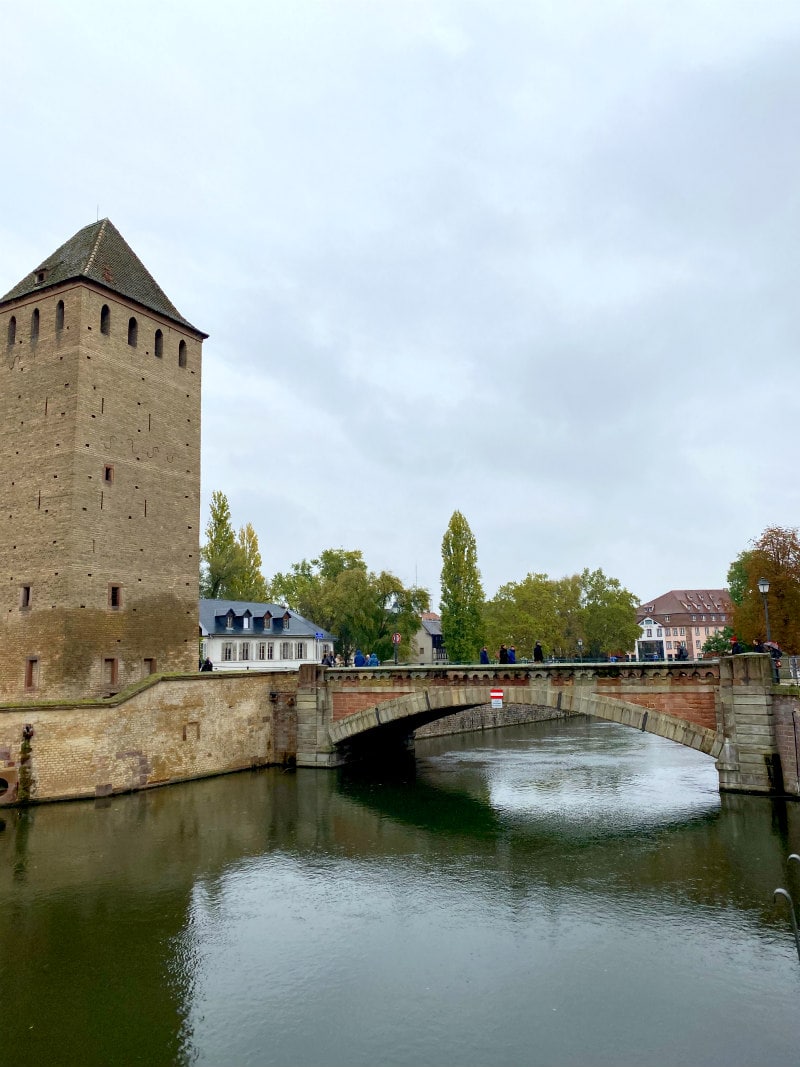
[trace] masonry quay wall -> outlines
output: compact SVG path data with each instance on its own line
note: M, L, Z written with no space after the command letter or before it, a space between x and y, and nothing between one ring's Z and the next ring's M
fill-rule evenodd
M488 705L466 709L435 721L417 729L414 735L416 739L421 739L462 733L564 718L566 713L549 707L526 704L505 704L501 709L495 709Z
M297 672L274 672L169 676L147 681L136 691L114 700L67 705L11 706L0 708L0 781L0 805L104 796L259 766L294 761L297 748L296 714Z
M774 727L777 749L780 755L784 792L790 796L800 796L800 693L783 693L773 692L772 707L774 719Z

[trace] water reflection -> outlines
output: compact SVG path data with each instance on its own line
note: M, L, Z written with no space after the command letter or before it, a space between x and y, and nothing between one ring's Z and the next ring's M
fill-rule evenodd
M0 973L3 1002L4 1050L10 1059L59 1061L87 1064L136 1063L676 1063L789 1062L797 1039L796 1010L800 973L785 915L772 899L773 888L785 884L800 899L796 873L786 872L787 853L800 850L798 808L745 797L718 797L712 760L649 735L589 721L570 721L424 743L414 768L400 775L256 772L127 797L4 813L0 841L0 936L7 962Z

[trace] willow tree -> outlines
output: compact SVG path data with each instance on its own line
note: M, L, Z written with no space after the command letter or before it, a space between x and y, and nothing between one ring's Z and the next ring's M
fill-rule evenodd
M477 561L476 541L467 521L460 511L454 511L442 540L442 558L440 611L444 643L450 663L476 663L484 637L482 616L484 597Z

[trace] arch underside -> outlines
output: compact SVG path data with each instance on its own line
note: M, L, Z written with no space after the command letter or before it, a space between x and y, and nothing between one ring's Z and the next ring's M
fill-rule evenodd
M565 714L587 715L660 736L717 758L723 746L723 738L713 731L683 719L616 698L598 694L587 687L552 687L546 685L515 688L505 694L507 703L547 707ZM481 686L447 687L441 686L422 690L376 704L333 724L329 732L331 745L340 746L377 741L382 733L389 735L409 734L421 726L459 711L490 704L490 688Z

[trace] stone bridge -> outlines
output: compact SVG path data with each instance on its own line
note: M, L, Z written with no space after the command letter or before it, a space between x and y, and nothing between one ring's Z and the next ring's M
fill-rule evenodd
M412 747L414 729L458 711L488 704L492 689L502 689L504 704L524 704L553 709L565 714L584 714L657 735L698 750L715 759L722 790L783 794L781 761L772 703L773 686L769 656L748 655L713 661L670 663L537 664L470 667L426 667L326 669L309 665L300 669L297 703L297 765L333 768L353 758L372 758Z
M504 704L554 710L557 714L585 714L658 735L700 751L716 761L721 790L800 797L800 692L773 684L769 656L743 655L717 661L688 663L522 665L495 667L427 667L328 669L309 664L298 671L243 671L150 676L112 698L72 703L29 703L0 706L0 806L120 793L252 767L282 764L328 768L359 758L376 759L401 753L411 747L415 729L464 709L486 707L493 689L502 689Z

